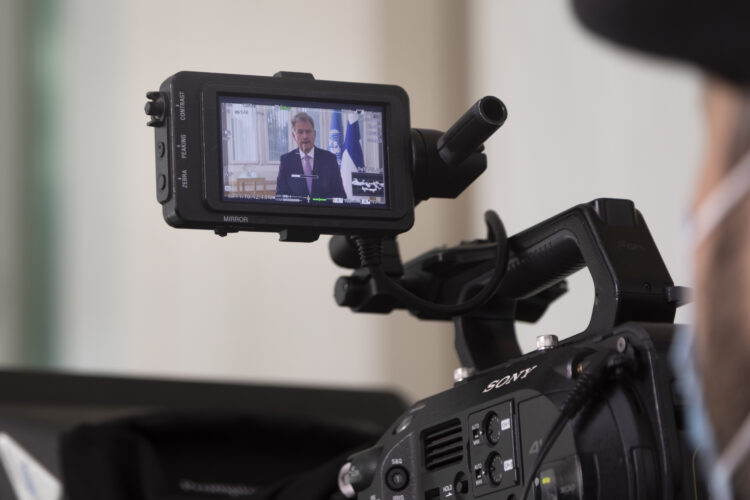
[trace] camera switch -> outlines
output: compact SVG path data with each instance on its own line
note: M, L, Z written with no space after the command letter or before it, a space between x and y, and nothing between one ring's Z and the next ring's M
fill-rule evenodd
M475 478L477 481L481 481L484 474L483 466L479 463L475 468L474 472L475 474Z

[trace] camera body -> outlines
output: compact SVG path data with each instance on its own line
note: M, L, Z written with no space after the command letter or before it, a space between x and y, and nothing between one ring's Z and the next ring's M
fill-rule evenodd
M586 499L705 498L705 493L684 438L681 399L674 391L676 377L666 356L676 328L673 322L676 307L685 302L685 288L675 287L640 212L628 200L598 199L560 213L507 239L508 257L504 277L488 301L468 313L453 317L428 314L390 295L366 269L357 269L345 282L339 303L361 312L383 312L405 307L418 316L453 321L456 331L456 349L464 369L460 381L452 389L417 403L393 425L376 446L349 457L339 476L340 489L348 498L402 500L437 500L487 498L507 500L548 499ZM481 240L432 250L404 264L400 272L406 285L441 303L454 303L474 294L490 277L495 249L503 243ZM564 278L585 267L590 272L596 293L588 328L556 345L553 336L542 336L539 351L523 355L516 342L515 321L535 322L566 289Z
M356 491L357 498L372 499L431 500L487 498L520 500L525 484L533 481L532 499L579 499L584 498L637 499L654 498L671 499L694 498L694 472L686 454L676 420L678 402L672 391L674 379L665 357L672 335L673 325L626 323L599 337L561 342L558 346L536 351L475 375L444 392L418 402L395 422L375 446L351 457L342 475L342 489ZM597 353L609 350L631 355L637 374L605 391L566 426L542 462L538 475L531 477L531 469L567 395L573 390L577 367Z
M279 232L284 240L313 241L320 234L346 234L354 232L378 235L392 235L408 230L413 223L414 198L409 168L412 163L411 154L408 95L397 86L319 81L308 74L280 73L272 77L180 72L164 80L158 92L149 92L146 111L155 130L157 199L163 206L164 219L173 227L212 229L222 235L240 230ZM305 172L297 156L287 154L298 149L291 121L299 111L314 119L317 158L313 156L311 172ZM340 149L344 148L342 126L346 121L364 130L364 137L351 146L359 151L341 151L353 165L332 165L328 144L338 140ZM345 187L345 191L325 189L324 177ZM289 173L283 174L284 154L289 161ZM321 144L323 136L328 136L325 145Z

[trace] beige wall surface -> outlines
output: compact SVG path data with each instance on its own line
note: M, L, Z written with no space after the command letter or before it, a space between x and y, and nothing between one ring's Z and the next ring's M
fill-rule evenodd
M698 77L691 72L639 59L595 41L577 26L564 2L529 2L525 0L299 1L212 2L176 0L113 2L66 0L58 3L60 78L56 83L58 136L59 223L56 337L56 365L83 371L296 384L395 388L414 399L449 387L455 359L451 324L418 321L402 311L387 316L356 314L336 306L332 294L335 279L347 271L334 267L327 254L327 238L312 244L279 243L275 234L236 234L220 239L208 231L171 229L163 220L154 193L153 135L143 111L146 94L174 72L185 70L264 75L283 70L310 72L320 79L399 84L410 94L412 127L445 129L478 97L491 93L503 99L511 112L507 123L487 144L489 170L458 201L431 200L417 207L415 228L401 238L402 252L407 258L438 245L485 236L481 213L489 207L498 211L511 234L569 207L602 196L631 198L642 211L672 271L680 266L680 224L699 150ZM594 290L583 272L571 279L572 292L537 326L519 329L526 349L540 333L568 334L585 327ZM13 279L3 284L2 310L12 309ZM0 247L0 273L12 268L13 252ZM12 100L12 81L4 76L0 104ZM16 214L0 218L0 230L20 220ZM0 313L0 328L13 329L12 320ZM8 36L4 28L11 16L1 16L0 34ZM11 334L0 351L12 352ZM4 111L0 132L11 123ZM12 170L2 169L3 180L12 178Z
M481 213L489 207L498 211L512 234L573 206L601 197L631 199L642 213L675 283L685 285L689 277L685 269L684 220L702 146L700 75L690 68L633 54L594 37L578 25L567 2L534 2L477 0L468 3L468 94L493 93L505 101L510 114L505 126L487 142L488 170L466 193L472 205L469 217L477 231L481 229ZM584 270L570 277L570 292L558 301L536 325L519 324L519 340L527 350L534 347L536 335L553 334L563 337L582 331L588 324L595 291L589 274ZM685 321L688 315L680 309L677 320Z
M334 304L334 280L347 271L336 268L327 255L327 236L313 244L278 243L276 234L236 234L220 239L208 231L175 230L166 225L154 197L153 132L145 126L145 91L156 89L163 79L180 70L269 75L279 70L310 72L320 79L401 84L412 97L412 124L445 128L460 111L464 80L452 68L461 64L462 8L449 1L394 2L231 2L167 1L101 2L69 0L64 11L65 99L63 104L64 212L61 296L61 365L89 370L301 384L393 387L414 398L448 387L455 362L450 325L418 321L403 312L387 316L354 314ZM421 208L416 230L405 239L404 252L411 255L450 239L461 218L448 204Z

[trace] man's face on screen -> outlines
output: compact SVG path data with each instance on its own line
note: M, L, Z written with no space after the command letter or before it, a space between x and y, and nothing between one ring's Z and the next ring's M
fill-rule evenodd
M307 153L314 147L316 133L311 123L299 119L295 124L293 134L299 148L302 152Z

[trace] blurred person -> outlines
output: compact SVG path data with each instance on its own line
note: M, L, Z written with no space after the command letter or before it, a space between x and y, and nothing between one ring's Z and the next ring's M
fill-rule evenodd
M346 194L335 154L315 146L316 133L313 118L305 112L298 112L292 120L293 137L299 147L281 156L277 181L276 196L289 196L313 198L346 198Z
M587 28L617 43L646 52L691 62L705 71L704 97L705 151L691 209L690 249L695 293L695 319L691 329L676 340L672 355L679 365L675 367L689 384L686 388L688 429L701 457L705 475L713 498L722 499L737 498L750 499L750 391L744 384L750 380L750 2L641 2L634 0L573 0L573 7L579 19Z

